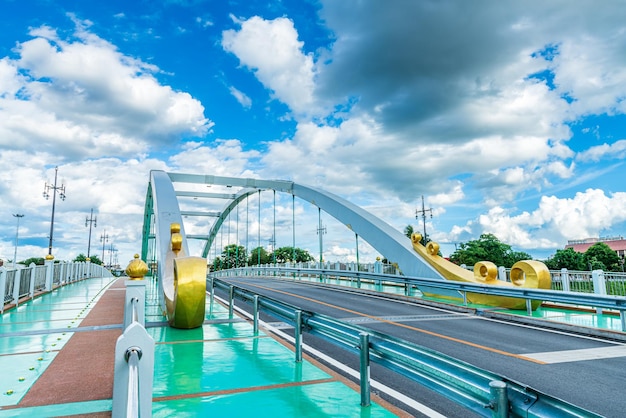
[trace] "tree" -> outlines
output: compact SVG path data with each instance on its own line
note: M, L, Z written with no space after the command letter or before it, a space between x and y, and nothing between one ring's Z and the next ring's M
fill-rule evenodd
M250 256L248 260L249 265L269 264L271 260L270 256L267 252L263 247L257 247L250 251Z
M246 250L244 246L233 244L229 244L223 248L221 256L223 269L241 267L245 266L247 258Z
M95 255L93 255L89 257L90 263L95 264L102 265L102 261ZM82 253L81 253L77 255L73 261L76 262L83 262L87 261L87 257Z
M510 268L513 264L521 259L532 259L531 255L521 252L516 252L512 251L511 246L501 242L492 234L481 234L479 239L460 244L460 248L450 255L450 261L459 264L464 264L468 266L472 266L479 261L490 261L499 266Z
M296 248L289 246L281 247L277 249L271 254L268 256L270 259L274 259L274 255L277 263L284 263L289 260L296 262L307 262L313 260L313 256L311 256L309 252L300 248Z
M40 257L33 257L29 258L18 263L21 264L28 266L32 263L33 263L36 265L43 265L46 263L45 262L44 258Z
M584 259L587 266L589 265L591 270L599 269L611 271L621 271L620 259L616 252L609 247L606 243L598 242L589 247L584 254Z
M405 227L404 232L405 236L406 236L409 238L411 238L412 235L415 231L413 226L409 224Z
M587 268L583 254L575 251L571 247L563 250L557 250L556 253L545 261L547 267L552 270L559 270L563 268L570 270L586 270Z

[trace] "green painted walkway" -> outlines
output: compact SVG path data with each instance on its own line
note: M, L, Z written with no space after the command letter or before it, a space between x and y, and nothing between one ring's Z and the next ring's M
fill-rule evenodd
M153 417L217 416L240 417L256 416L333 417L390 417L400 415L401 411L389 410L374 402L370 407L361 407L358 389L310 361L295 362L295 354L291 349L262 331L255 335L251 324L237 317L229 318L228 309L217 303L206 307L205 323L200 329L178 330L167 326L160 312L155 286L148 281L146 312L147 331L156 341L153 395ZM19 416L58 416L92 413L104 416L110 415L112 399L104 399L31 407L20 407L21 400L73 335L92 327L81 327L81 322L115 279L89 279L68 285L4 313L0 318L0 391L0 417Z

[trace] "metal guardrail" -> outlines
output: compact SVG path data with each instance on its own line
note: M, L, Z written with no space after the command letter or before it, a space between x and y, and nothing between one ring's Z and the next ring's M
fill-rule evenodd
M303 311L296 307L233 285L222 280L209 277L207 285L212 299L214 287L227 291L229 295L229 312L232 316L235 297L253 305L254 328L258 329L258 310L262 309L285 322L294 326L296 339L296 361L301 361L301 334L303 330L318 336L360 356L361 374L361 405L369 406L369 362L373 361L416 382L485 417L544 417L548 416L569 417L598 417L600 416L577 406L538 391L500 375L486 371L461 361L410 342L313 312Z
M249 276L298 277L303 276L329 278L350 278L356 281L359 288L360 282L367 280L379 285L383 283L393 283L403 285L408 289L412 286L418 287L425 286L432 288L456 291L467 301L467 293L477 293L526 299L526 306L530 309L531 300L539 300L602 309L617 310L620 315L622 331L626 332L626 297L592 293L585 293L516 287L485 285L470 283L395 275L328 269L316 269L264 266L259 266L216 271L211 273L212 277Z

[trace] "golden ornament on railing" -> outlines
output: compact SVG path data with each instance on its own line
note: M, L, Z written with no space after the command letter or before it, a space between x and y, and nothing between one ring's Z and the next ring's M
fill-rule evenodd
M134 254L134 260L129 263L125 271L130 278L130 280L142 280L149 270L148 266L144 261L140 259L138 254Z

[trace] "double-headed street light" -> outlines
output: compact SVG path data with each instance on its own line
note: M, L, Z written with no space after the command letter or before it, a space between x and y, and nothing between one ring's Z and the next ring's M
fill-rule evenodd
M52 195L53 199L52 206L51 224L50 228L48 254L47 259L53 259L52 252L53 235L54 221L55 210L56 194L58 190L59 196L64 201L66 197L65 192L65 187L63 184L57 187L58 165L55 169L55 177L53 185L49 184L46 181L44 188L43 197L47 199L49 198L49 191L52 190Z
M106 231L105 229L103 233L100 237L100 241L102 242L102 258L101 260L102 262L103 267L105 263L105 246L106 242L108 242L109 237L106 233Z
M13 214L13 216L17 218L16 236L15 241L15 248L13 260L13 267L17 266L16 265L17 256L17 252L19 236L19 226L20 218L24 217L26 215L22 214Z

